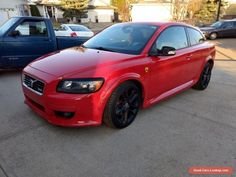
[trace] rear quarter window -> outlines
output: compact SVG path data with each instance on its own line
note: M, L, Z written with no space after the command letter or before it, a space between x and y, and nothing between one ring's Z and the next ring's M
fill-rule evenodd
M189 40L191 45L196 45L204 42L205 40L204 36L197 30L192 28L187 28L187 31L189 36Z

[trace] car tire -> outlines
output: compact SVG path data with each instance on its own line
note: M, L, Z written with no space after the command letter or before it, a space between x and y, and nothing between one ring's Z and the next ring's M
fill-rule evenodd
M208 86L211 78L212 64L208 62L208 64L207 62L202 72L198 81L193 87L194 89L199 90L205 90Z
M215 40L218 36L218 34L214 32L210 34L209 37L211 40Z
M106 105L103 117L103 122L108 126L114 128L120 128L118 129L124 128L130 125L134 120L135 119L141 105L141 94L140 90L136 84L131 81L127 81L122 84L115 89L111 95Z

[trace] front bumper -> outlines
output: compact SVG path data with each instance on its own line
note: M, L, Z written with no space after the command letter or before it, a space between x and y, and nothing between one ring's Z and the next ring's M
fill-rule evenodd
M210 32L206 31L202 31L202 32L206 38L209 38L210 34Z
M102 90L98 92L91 94L70 94L60 93L56 92L56 88L58 83L60 79L56 77L46 73L40 71L35 69L28 66L24 69L23 73L35 78L42 80L45 84L44 91L42 95L37 94L25 86L23 84L23 90L25 97L25 103L34 111L50 123L55 125L64 126L96 126L102 124L102 118L104 107L104 103L100 97ZM64 117L57 113L73 113L73 117Z

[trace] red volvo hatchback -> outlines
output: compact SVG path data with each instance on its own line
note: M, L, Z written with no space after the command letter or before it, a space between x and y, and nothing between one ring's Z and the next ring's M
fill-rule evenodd
M86 126L99 125L103 122L110 127L122 128L126 127L132 123L141 107L145 108L153 104L161 101L184 90L192 87L199 90L203 90L208 86L211 76L215 54L215 49L213 45L205 41L203 34L196 28L184 24L176 23L124 23L111 26L86 42L83 46L71 48L46 55L29 64L23 71L22 80L25 99L25 103L50 123L62 126Z

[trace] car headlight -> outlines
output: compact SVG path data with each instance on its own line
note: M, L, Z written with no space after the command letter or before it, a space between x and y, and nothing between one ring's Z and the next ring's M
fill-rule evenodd
M65 79L59 82L59 83L57 87L57 92L70 93L78 94L93 93L99 90L103 84L104 83L104 79L102 78L94 78L90 79Z

